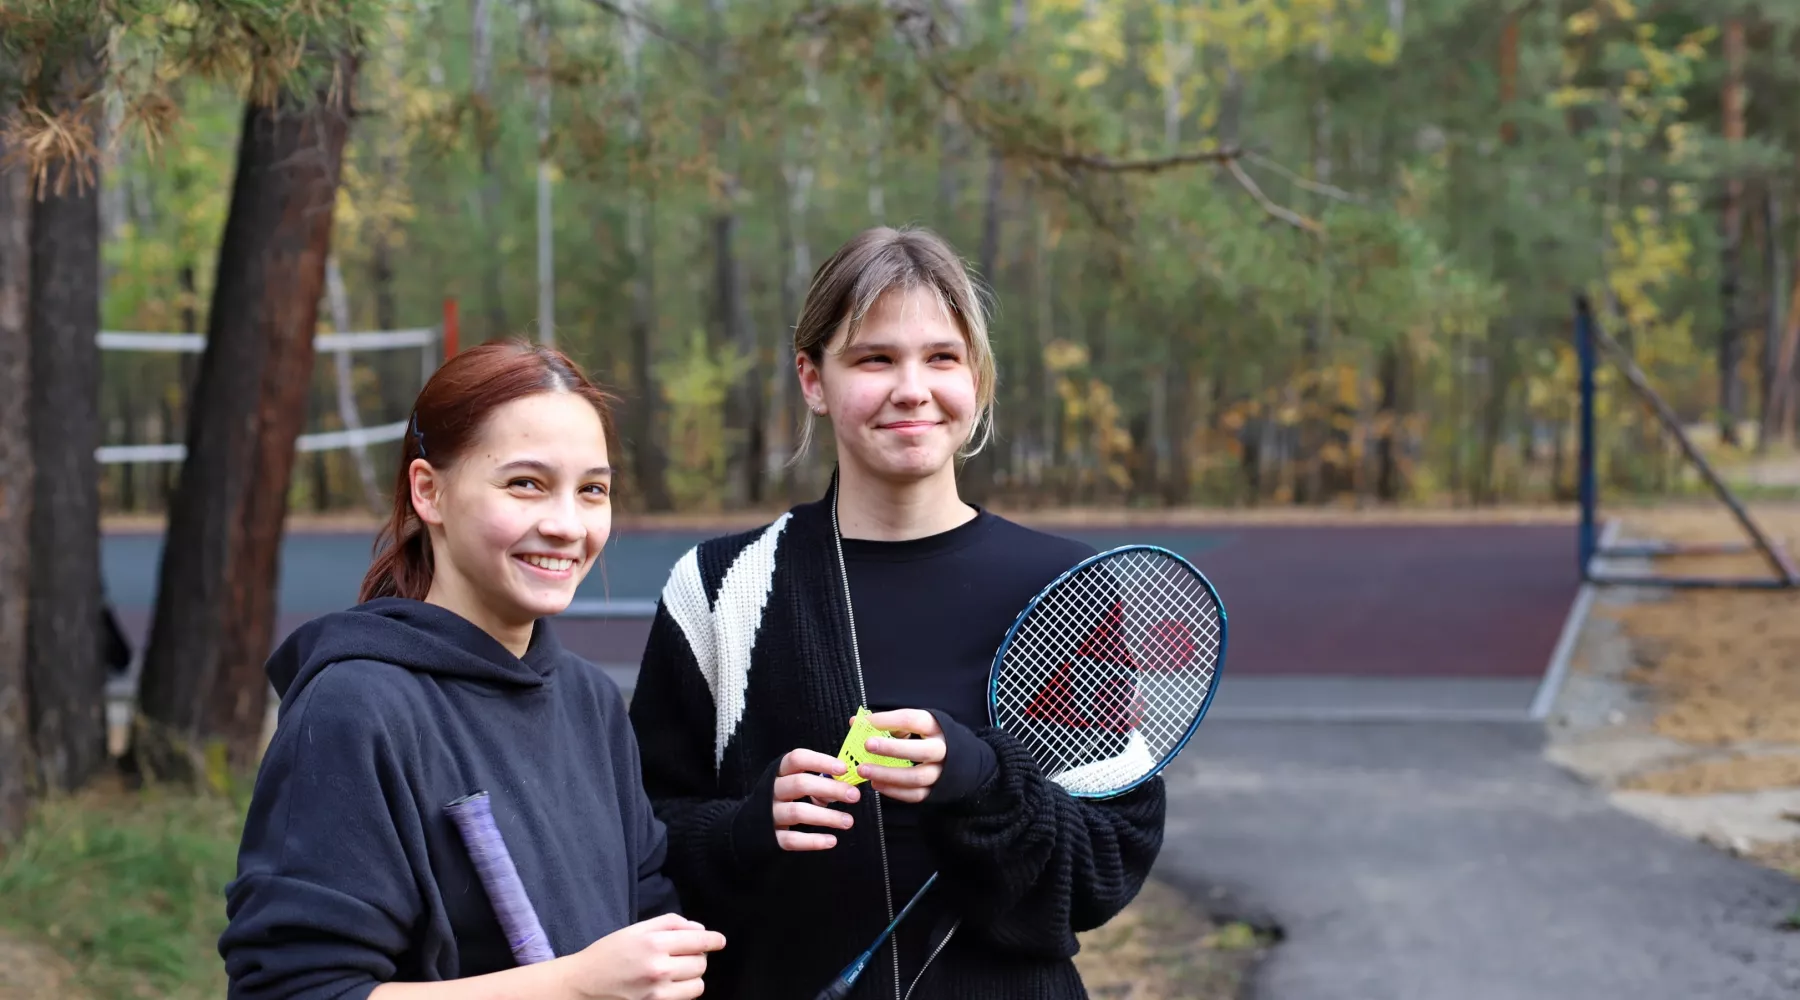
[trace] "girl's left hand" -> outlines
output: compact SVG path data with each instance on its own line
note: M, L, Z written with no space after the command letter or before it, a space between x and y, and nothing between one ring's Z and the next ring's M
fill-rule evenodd
M867 720L873 727L895 733L895 738L869 738L865 745L871 753L913 761L912 767L894 767L868 764L860 765L858 773L869 780L874 791L902 802L917 803L924 801L941 775L947 748L943 732L936 719L930 712L914 709L900 709L870 714ZM901 734L909 734L916 738L899 738Z

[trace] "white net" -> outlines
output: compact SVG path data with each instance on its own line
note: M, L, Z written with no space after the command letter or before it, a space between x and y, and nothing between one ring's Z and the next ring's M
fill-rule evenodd
M1075 795L1098 797L1118 793L1140 782L1181 747L1206 704L1223 652L1226 621L1211 588L1192 568L1166 551L1128 546L1087 564L1046 593L1019 625L1002 654L994 682L995 723L1022 741L1047 775Z
M420 386L437 367L440 351L440 331L434 327L397 330L321 334L313 341L318 357L337 356L341 358L357 352L406 350L419 352ZM400 440L407 431L407 420L403 418L366 426L353 403L335 408L342 428L299 435L295 445L300 453L360 448ZM191 333L151 333L128 331L101 331L96 340L102 352L142 352L150 354L197 355L205 351L205 336ZM104 465L177 463L186 459L186 445L178 441L105 444L96 449L96 460ZM346 386L337 393L341 400L354 399ZM340 373L349 366L340 365Z

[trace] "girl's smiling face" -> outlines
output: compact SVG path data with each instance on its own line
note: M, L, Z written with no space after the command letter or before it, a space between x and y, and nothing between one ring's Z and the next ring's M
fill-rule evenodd
M816 362L802 353L797 360L803 394L814 412L830 416L841 462L852 463L876 478L889 481L918 480L942 474L954 475L954 456L969 440L979 409L976 379L964 333L931 292L917 287L883 294L867 314L853 342L844 345L841 331Z
M591 403L571 392L542 392L496 407L462 458L448 469L436 469L423 459L414 462L411 473L414 507L430 532L434 567L431 599L499 636L522 632L527 642L535 620L564 611L605 545L611 527L611 474L603 423Z

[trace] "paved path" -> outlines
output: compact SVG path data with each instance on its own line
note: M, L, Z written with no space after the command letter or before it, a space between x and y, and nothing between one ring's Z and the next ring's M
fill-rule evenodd
M1171 772L1171 817L1159 873L1179 886L1217 888L1236 899L1223 908L1273 918L1287 935L1254 982L1258 1000L1772 1000L1800 996L1800 933L1775 929L1782 917L1800 907L1800 882L1678 837L1608 807L1599 792L1542 760L1539 727L1507 724L1295 725L1207 721Z

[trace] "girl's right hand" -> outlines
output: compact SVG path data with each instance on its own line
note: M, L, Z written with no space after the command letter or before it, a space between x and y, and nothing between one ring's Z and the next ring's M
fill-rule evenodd
M825 850L836 846L837 838L833 834L800 832L789 828L800 825L844 829L852 828L853 817L848 813L828 808L826 802L856 803L861 792L854 786L821 774L842 775L848 772L843 762L836 757L805 749L795 749L782 758L774 788L773 820L778 844L785 851Z
M570 957L565 979L573 996L586 1000L690 1000L703 994L706 953L723 949L725 937L677 914L667 914L617 930Z

